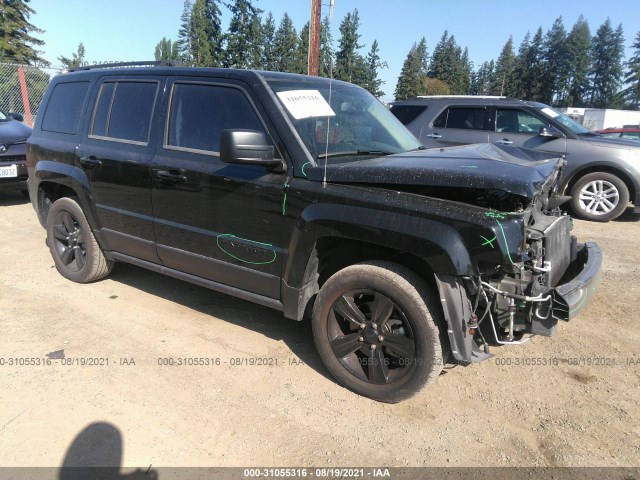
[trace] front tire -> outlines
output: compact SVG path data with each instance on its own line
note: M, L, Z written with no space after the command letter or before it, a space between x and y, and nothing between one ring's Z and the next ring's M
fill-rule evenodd
M573 186L571 190L571 206L576 216L581 219L600 222L607 222L620 216L625 210L629 202L629 191L625 183L618 177L612 174L604 172L594 172L581 177Z
M315 342L324 364L338 381L353 391L378 401L394 403L413 396L435 379L442 370L444 361L438 325L443 325L442 316L430 292L419 277L405 267L389 262L367 262L347 267L330 277L321 288L314 305L312 323Z
M107 259L104 255L94 236L83 212L76 200L67 197L56 200L50 207L46 221L47 242L57 270L64 277L77 283L88 283L104 278L111 272L114 262Z

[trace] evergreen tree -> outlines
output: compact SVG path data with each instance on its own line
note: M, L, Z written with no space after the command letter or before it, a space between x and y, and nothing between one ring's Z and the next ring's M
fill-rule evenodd
M471 94L476 95L490 95L490 88L491 80L494 74L495 64L493 60L483 62L483 63L475 74L471 86Z
M375 39L365 60L366 68L366 76L362 86L375 96L380 97L385 94L380 88L384 82L378 78L378 68L387 68L386 62L382 62L379 55L379 48L377 40Z
M163 37L161 41L156 45L154 55L156 61L167 60L180 60L180 56L177 42L173 42L169 39Z
M277 59L274 52L275 31L276 33L275 22L272 13L269 12L262 26L263 49L262 50L262 64L261 68L271 71L277 70Z
M592 40L593 62L591 73L591 91L589 97L589 106L596 108L610 108L616 106L614 102L623 76L622 60L624 51L624 41L622 24L614 31L609 18L600 26Z
M543 38L543 32L541 27L539 27L532 41L528 31L519 48L514 67L514 90L513 95L521 99L533 101L541 101L541 96L542 84L544 76L544 69L542 48Z
M358 32L359 26L359 15L356 8L353 12L347 13L340 25L340 31L341 35L338 49L336 53L336 63L334 73L335 78L361 85L366 81L366 67L364 58L357 51L364 46L358 43L361 36Z
M308 74L308 63L309 43L309 39L310 27L308 21L301 30L300 33L295 55L296 70L294 71L297 73L304 74Z
M635 110L640 110L640 30L636 35L635 41L631 47L635 49L634 53L626 65L628 69L625 77L624 84L628 86L622 93L627 103L627 108L631 108Z
M558 17L555 21L551 29L546 34L543 46L544 70L544 77L542 83L541 99L544 103L553 104L556 99L562 102L566 98L568 90L568 75L569 77L568 64L567 35L563 24L562 17Z
M298 39L296 30L289 15L285 12L278 28L275 34L274 43L274 56L276 60L276 70L283 72L290 72L292 73L296 71L295 53L297 48Z
M189 28L191 44L191 56L194 66L208 67L212 67L222 66L224 53L222 48L223 40L220 19L220 10L217 4L217 0L195 0L191 14Z
M582 106L585 102L585 97L589 89L589 73L591 65L591 35L588 23L581 15L569 34L567 40L567 44L569 68L569 77L568 94L565 101L557 104L562 107L575 106Z
M321 23L320 43L319 60L319 76L326 77L331 77L334 62L333 43L333 39L330 28L330 18L325 16Z
M405 60L395 89L395 96L396 100L401 100L423 94L425 85L422 78L427 77L428 69L428 56L425 36L421 40L418 44L414 43Z
M434 49L431 59L429 70L429 77L438 79L448 86L451 94L464 94L468 93L470 86L471 67L468 57L468 50L465 50L464 56L453 35L449 36L446 29L439 42Z
M227 3L226 5L231 14L231 18L226 39L225 66L231 68L260 68L262 63L262 45L263 39L261 29L261 24L259 15L261 11L252 5L249 0L234 0L233 3Z
M81 67L85 65L85 48L82 42L80 42L77 48L77 51L73 53L71 58L66 57L62 56L58 57L58 60L65 70L69 70L75 68Z
M43 41L33 36L32 34L43 34L43 30L39 29L29 22L30 16L36 12L28 5L31 0L3 0L0 5L0 62L7 62L34 65L48 65L49 63L41 57L35 47L44 45Z
M179 55L179 59L186 64L191 64L192 62L191 51L192 53L190 28L191 20L191 14L193 7L193 5L190 0L184 0L183 12L181 18L180 28L178 32L178 39L175 43L177 47Z
M514 78L515 56L513 48L513 40L511 36L505 44L497 61L492 75L490 80L490 84L489 88L492 95L501 95L499 96L513 95L516 88L514 82Z

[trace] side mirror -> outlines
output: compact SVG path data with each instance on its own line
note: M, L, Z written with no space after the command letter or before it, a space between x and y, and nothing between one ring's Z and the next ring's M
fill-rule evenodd
M541 127L538 135L541 137L558 139L556 138L565 138L565 134L564 134L556 128L552 126L547 126L545 127Z
M220 156L222 161L226 163L249 165L261 165L267 167L280 167L284 171L284 161L279 159L274 159L274 147L267 144L266 135L262 132L250 130L223 130L221 133L220 146Z
M6 114L9 118L22 122L24 121L24 117L21 114L13 112L10 112Z

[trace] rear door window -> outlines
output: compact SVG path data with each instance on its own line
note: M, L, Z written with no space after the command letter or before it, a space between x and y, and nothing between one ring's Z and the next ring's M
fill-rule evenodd
M539 118L526 111L515 109L496 109L496 125L495 132L514 133L537 134L542 127L546 126L545 122Z
M487 109L484 107L449 107L443 111L433 123L433 128L449 128L473 130L482 130L486 129L487 122L486 115Z
M153 81L108 81L101 85L94 111L89 137L144 145L148 143L150 127L159 82Z

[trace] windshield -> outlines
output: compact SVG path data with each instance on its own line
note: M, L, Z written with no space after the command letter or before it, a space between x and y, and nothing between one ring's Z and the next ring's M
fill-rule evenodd
M0 112L0 121L8 120L9 119L6 115L6 114L1 111Z
M550 107L546 106L540 109L542 113L560 123L572 132L581 135L594 133L588 129L576 122L568 116L555 110Z
M277 95L288 114L299 135L313 158L318 164L331 163L340 163L356 161L366 156L378 156L405 152L421 148L420 144L415 138L389 111L383 104L365 90L350 84L337 81L330 83L325 79L302 77L276 77L267 78L267 82Z

